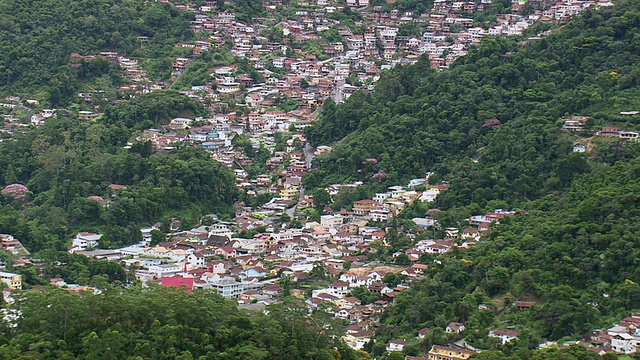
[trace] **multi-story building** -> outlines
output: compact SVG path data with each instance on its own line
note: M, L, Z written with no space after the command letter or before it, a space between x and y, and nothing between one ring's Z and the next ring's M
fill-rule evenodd
M8 288L13 289L21 289L22 287L21 282L22 276L18 274L11 273L5 272L0 272L0 280L6 284L7 284Z
M469 358L476 353L466 349L454 347L447 346L433 345L431 349L428 354L428 360L464 360Z
M73 240L73 251L81 250L85 250L88 248L95 248L98 244L99 241L103 234L98 234L86 232L79 232Z

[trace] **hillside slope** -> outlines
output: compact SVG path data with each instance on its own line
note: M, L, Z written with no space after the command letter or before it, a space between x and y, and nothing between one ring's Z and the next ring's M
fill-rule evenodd
M35 95L55 106L66 105L78 90L78 80L78 70L70 64L70 54L77 53L84 55L95 55L102 51L113 51L130 56L148 55L158 59L170 53L178 41L193 38L193 33L189 28L189 22L193 17L192 13L180 11L170 4L151 2L147 4L141 0L126 1L100 0L67 1L57 0L0 0L0 95ZM151 38L142 49L138 36L145 36Z
M417 66L399 67L383 75L374 95L356 94L342 105L327 104L320 119L307 133L315 143L334 143L334 151L317 159L318 167L307 178L316 186L352 179L363 179L370 188L380 188L422 176L429 170L437 172L432 180L448 180L451 186L432 205L443 210L444 226L468 226L464 218L497 202L526 211L493 227L490 237L468 251L456 251L430 263L426 278L400 294L381 321L375 342L366 349L379 356L390 339L414 339L419 329L431 327L431 335L404 348L407 355L424 354L433 345L455 339L443 331L452 320L466 323L465 339L474 346L489 350L481 358L539 359L559 357L558 353L534 350L545 340L579 339L595 328L607 328L639 308L640 208L640 144L616 139L585 140L609 123L623 129L637 131L640 117L620 115L621 111L639 110L640 61L640 3L620 0L614 7L588 11L545 38L522 42L511 39L487 40L449 70L435 73L423 59ZM590 115L583 132L573 135L561 131L561 117L571 114ZM507 328L519 330L519 339L505 346L488 337L488 331ZM571 153L573 141L595 141L591 154ZM519 295L535 304L529 310L505 307ZM567 360L599 357L586 350L566 356ZM370 176L381 169L389 176L380 183ZM363 163L366 158L378 158L378 167L373 169Z
M545 38L523 41L512 38L486 39L450 69L439 72L431 71L425 58L413 66L400 66L383 74L373 95L356 94L337 107L329 101L319 120L307 133L315 144L330 144L348 135L331 153L317 159L318 168L309 177L311 187L353 179L373 183L371 176L380 169L388 175L382 185L402 183L413 177L423 177L427 171L436 171L436 181L452 174L456 184L441 205L447 207L475 202L482 207L490 200L505 200L512 206L567 186L575 173L583 172L581 167L560 172L556 165L570 153L572 139L559 132L561 116L571 114L592 115L587 127L594 130L609 123L617 123L630 130L637 130L637 117L620 118L618 112L640 108L638 99L640 79L640 44L638 40L640 18L636 2L620 1L616 7L588 11ZM363 162L368 158L378 158L378 167L370 170Z

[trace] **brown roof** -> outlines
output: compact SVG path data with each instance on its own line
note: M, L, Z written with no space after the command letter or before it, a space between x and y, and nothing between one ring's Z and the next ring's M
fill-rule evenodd
M210 235L208 239L207 240L207 244L208 246L217 247L222 247L227 243L228 239L226 236L216 235Z
M519 334L519 332L515 330L503 329L501 330L491 331L492 334L501 336L502 335L512 337L517 337Z
M516 307L521 308L529 308L536 304L533 302L520 301L516 301L515 304Z

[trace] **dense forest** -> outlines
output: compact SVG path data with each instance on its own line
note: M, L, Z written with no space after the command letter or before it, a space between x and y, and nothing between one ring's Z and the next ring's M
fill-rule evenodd
M405 355L424 354L431 346L458 339L443 332L449 321L464 322L467 343L486 350L478 359L591 359L597 357L583 348L534 350L544 340L580 339L594 329L609 327L640 305L640 167L639 144L592 138L594 131L607 124L638 131L638 116L620 117L619 112L640 108L640 5L632 0L620 0L615 7L586 11L557 31L527 40L510 38L486 39L447 70L436 72L424 56L417 63L384 72L373 94L355 93L343 105L327 100L319 120L307 132L313 144L331 144L335 150L318 158L305 180L321 211L331 202L328 193L311 189L349 180L363 180L366 186L341 193L333 202L345 206L380 189L434 172L431 182L448 181L451 187L429 206L439 208L441 225L463 227L467 216L489 210L496 205L522 210L516 217L503 219L476 247L439 257L423 256L427 278L399 293L382 318L374 340L364 348L374 356L383 355L386 343L395 338L414 339L419 329L431 327L426 337L405 347ZM156 288L128 290L107 286L132 281L120 265L66 253L67 240L78 231L104 232L100 247L109 248L139 241L141 226L179 216L185 227L194 226L208 212L228 217L238 196L233 175L200 148L179 145L171 151L157 151L148 141L126 146L146 128L163 125L171 117L204 115L203 106L168 89L106 106L103 116L92 122L79 121L75 110L58 112L58 117L0 143L0 185L24 184L28 190L24 197L0 196L0 233L11 233L41 260L43 275L103 288L103 294L71 294L63 290L25 291L16 298L20 319L14 328L5 323L0 336L0 359L139 359L355 359L369 355L353 352L337 339L343 327L321 310L310 317L305 305L290 298L268 309L268 315L239 311L232 302L208 293L187 294L176 289ZM79 89L77 81L120 81L118 70L101 60L82 62L78 68L69 65L70 52L94 53L105 49L163 59L179 39L190 39L189 16L168 5L126 1L88 0L70 4L49 0L35 7L28 1L0 0L0 93L26 94L41 87L40 97L54 105L64 105ZM205 78L205 67L219 58L196 61L176 88L187 88ZM560 131L563 115L590 115L585 130L575 136ZM518 329L520 337L506 346L487 336L490 329ZM390 252L406 248L407 236L397 237L395 222L388 237ZM45 283L34 269L12 269L23 274L26 287ZM234 3L256 17L263 13L262 6L249 0ZM570 152L576 139L594 144L587 154ZM521 310L510 304L519 296L535 305ZM408 11L431 2L400 0ZM426 208L413 207L410 214L424 216ZM141 48L136 36L153 38Z
M588 11L547 35L526 40L509 38L487 39L447 70L435 72L424 57L414 66L397 67L383 74L374 94L356 93L343 104L326 103L319 121L307 132L312 142L334 145L334 151L315 160L318 167L305 177L312 187L349 180L363 180L368 189L382 189L434 171L431 182L448 181L451 187L430 206L442 210L439 218L444 226L468 226L465 217L493 210L495 206L522 209L522 213L493 227L490 237L468 251L457 251L438 259L426 255L421 261L430 265L427 278L401 293L381 321L376 340L366 347L374 355L381 355L387 342L397 338L414 339L418 330L430 326L429 336L404 348L407 355L423 354L434 344L444 344L453 338L443 330L451 320L466 323L465 339L474 346L490 350L476 357L490 359L536 359L551 358L588 359L600 357L583 349L534 351L545 340L582 339L593 329L610 327L640 305L640 250L639 147L638 143L592 137L602 126L610 125L638 131L638 116L622 116L619 112L639 109L640 61L640 4L621 0L614 7ZM574 135L561 131L561 117L573 114L590 116L583 131ZM506 345L487 337L489 331L508 327L520 331L519 339ZM509 305L518 295L536 305L523 311ZM594 145L587 153L572 153L572 144L577 141ZM368 158L378 159L374 167Z
M27 0L1 0L0 5L0 95L27 95L47 101L53 106L66 106L79 89L76 69L71 62L70 54L95 55L102 51L114 51L128 56L154 58L149 67L151 75L167 56L176 51L175 45L178 41L192 39L194 34L189 28L189 21L193 19L193 13L180 11L170 4L153 2L113 0L85 0L81 1L43 0L35 2ZM147 36L150 40L141 45L138 36Z
M58 117L0 144L0 184L23 183L29 191L24 198L17 199L7 196L0 199L0 232L14 234L32 251L50 248L64 250L67 239L77 231L99 231L105 233L100 247L120 246L137 242L140 238L139 227L162 221L166 226L173 215L182 218L184 226L196 225L203 214L216 213L223 217L229 217L237 194L232 173L219 163L212 160L204 149L187 145L179 146L170 153L156 151L150 142L139 142L125 149L128 140L145 128L162 125L165 121L180 114L194 116L203 114L202 105L172 91L157 91L109 107L97 121L88 123L78 120L75 114L60 114ZM110 184L122 185L126 188L113 191ZM90 197L99 196L101 200Z
M18 301L21 319L16 327L3 329L0 341L0 359L7 359L253 359L276 359L355 360L359 358L353 350L336 340L339 330L335 319L321 314L307 318L307 307L295 300L268 307L269 314L237 310L235 302L210 293L200 292L189 294L173 288L152 288L144 290L115 291L97 295L92 293L72 294L63 290L52 290L48 292L30 292Z
M551 190L558 190L570 184L572 178L586 170L578 156L570 155L572 139L560 133L560 117L570 114L590 115L589 131L610 123L617 123L633 131L637 126L637 117L621 118L617 113L640 106L637 95L640 82L638 27L640 16L635 2L624 2L611 9L590 11L543 38L524 41L512 38L486 39L446 71L433 71L423 56L415 66L399 66L382 74L374 94L357 93L338 106L328 100L318 122L307 132L314 144L330 144L339 140L331 153L317 159L318 169L308 174L309 185L313 187L354 179L385 185L404 183L413 177L423 177L427 171L435 171L435 181L453 173L457 185L440 201L447 206L476 203L483 207L490 200L503 200L512 205L539 197ZM374 168L364 161L368 158L376 158L379 164ZM600 158L610 158L608 148L597 154ZM385 176L372 178L381 169Z
M380 339L390 340L402 336L414 337L417 330L427 327L438 329L429 339L414 346L413 352L428 350L432 343L443 343L447 337L443 330L451 320L464 322L467 328L465 339L477 347L503 351L501 358L528 359L538 345L546 340L579 339L593 329L609 327L638 308L640 301L640 272L637 267L640 256L640 197L640 158L629 161L597 165L589 175L576 180L566 193L551 193L529 204L526 213L507 219L492 231L491 236L472 249L444 256L440 265L431 262L427 279L400 293L395 303L381 320ZM488 331L509 326L520 331L519 339L504 347L487 337ZM518 295L525 293L523 299L536 302L532 309L520 310L513 305L498 317L493 309L501 310ZM477 308L480 304L488 305L484 311Z

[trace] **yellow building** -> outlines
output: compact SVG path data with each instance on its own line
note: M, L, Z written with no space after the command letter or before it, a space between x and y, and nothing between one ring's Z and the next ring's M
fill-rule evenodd
M354 213L358 215L368 215L370 212L373 206L376 204L375 201L368 199L363 199L365 200L361 200L354 202L353 209Z
M20 289L22 288L21 283L21 275L12 273L4 272L0 272L0 280L6 284L7 284L8 288L13 289Z
M292 188L284 189L283 188L280 192L280 197L285 199L287 200L291 200L298 196L299 195L299 191L297 188L293 187Z
M461 348L457 348L446 346L433 345L431 349L428 354L428 360L462 360L469 359L475 352L465 349Z

